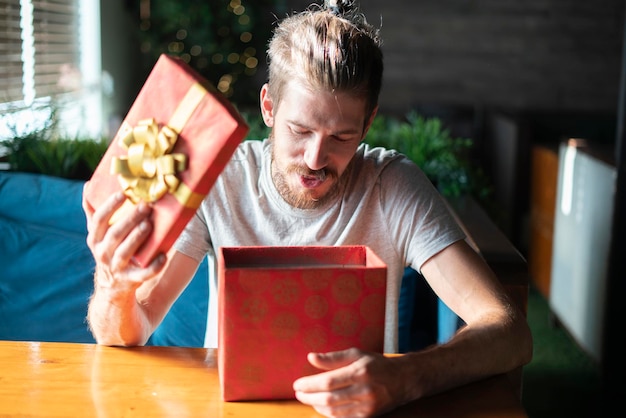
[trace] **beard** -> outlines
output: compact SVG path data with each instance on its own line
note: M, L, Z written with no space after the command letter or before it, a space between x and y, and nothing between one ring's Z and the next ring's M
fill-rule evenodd
M339 194L340 184L337 173L333 170L327 168L319 170L310 170L306 165L290 164L283 170L279 169L276 164L274 145L270 134L270 140L272 148L271 171L272 180L278 192L287 203L295 208L309 210L321 207L334 198ZM291 187L286 179L294 174L300 176L314 177L320 179L332 182L330 189L324 195L318 195L316 191L302 187L297 189Z

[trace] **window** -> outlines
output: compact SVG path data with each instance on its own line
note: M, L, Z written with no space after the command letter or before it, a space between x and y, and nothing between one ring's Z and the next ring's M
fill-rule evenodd
M44 107L54 100L60 107L64 127L71 132L81 132L84 127L84 120L90 117L90 126L100 129L100 95L87 86L93 87L94 72L98 80L100 70L99 51L99 0L0 0L0 56L4 57L0 63L0 139L6 134L7 124L11 124L14 129L26 129L25 119L32 124L33 120L45 118L45 114L32 113L34 109ZM98 116L93 120L94 110Z
M22 74L23 70L21 54L22 49L21 42L20 15L20 0L0 0L0 54L3 58L0 64L0 102L9 102L23 99L22 92L23 88L22 81Z
M34 32L34 83L35 97L46 97L66 92L72 92L79 89L80 85L73 80L78 73L80 67L78 21L78 3L74 0L31 0L33 7L32 21ZM22 0L22 4L29 1Z
M0 20L4 29L0 35L0 53L8 59L0 65L0 98L2 102L21 101L28 107L36 98L49 97L78 90L70 75L80 66L78 38L78 9L76 0L0 0Z

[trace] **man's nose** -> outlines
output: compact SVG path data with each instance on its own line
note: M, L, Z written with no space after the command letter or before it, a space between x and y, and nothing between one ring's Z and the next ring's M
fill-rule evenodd
M320 170L327 166L328 146L323 136L319 135L315 135L308 140L305 151L304 156L304 160L308 167L312 170Z

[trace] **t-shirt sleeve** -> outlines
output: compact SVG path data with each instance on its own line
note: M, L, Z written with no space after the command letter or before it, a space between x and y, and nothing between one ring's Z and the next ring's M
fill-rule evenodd
M388 219L389 232L399 244L409 265L419 272L424 262L453 243L466 238L465 234L456 221L444 199L435 187L417 165L407 158L399 157L387 166L381 176L381 201L384 205L384 210L389 213Z
M207 225L203 218L202 205L201 206L196 213L188 223L183 231L173 246L176 250L195 259L196 261L201 262L202 260L210 250L209 237Z

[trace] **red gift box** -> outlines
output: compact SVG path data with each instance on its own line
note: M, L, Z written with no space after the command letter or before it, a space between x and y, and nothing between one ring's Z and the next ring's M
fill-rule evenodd
M383 353L386 285L386 265L367 246L293 246L289 247L221 247L218 254L218 361L222 396L225 401L277 399L291 399L295 397L292 385L297 378L321 372L307 362L307 353L336 351L352 347Z
M92 176L85 193L86 200L96 208L113 193L123 190L128 199L110 222L114 222L141 200L153 202L153 230L149 238L135 255L136 262L143 266L148 265L157 254L169 250L186 225L249 130L243 118L220 92L179 58L163 55L158 60L128 113L123 123Z

